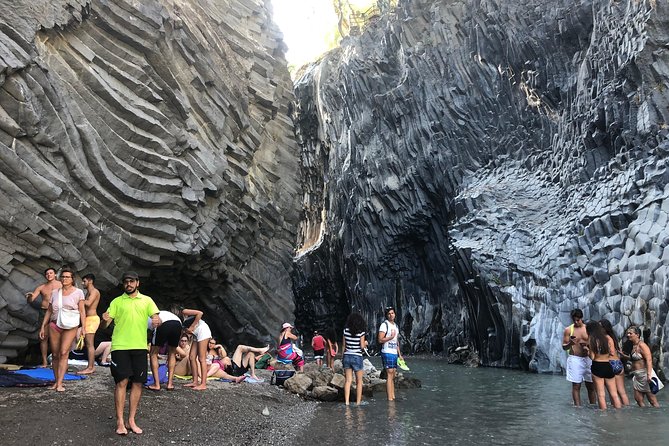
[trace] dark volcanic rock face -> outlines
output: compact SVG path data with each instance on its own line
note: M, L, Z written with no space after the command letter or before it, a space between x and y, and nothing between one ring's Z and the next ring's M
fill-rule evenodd
M80 273L94 272L106 301L120 293L116 287L122 269L136 269L142 277L142 291L153 296L163 309L172 301L205 310L205 318L223 339L247 342L267 341L285 319L292 320L293 308L289 272L299 213L298 152L287 108L293 96L278 30L271 22L268 3L262 0L196 1L62 1L0 1L0 61L0 202L0 363L36 337L37 312L27 306L23 294L35 287L47 266L71 265Z
M571 308L583 308L587 319L609 318L619 336L630 323L643 325L656 358L664 365L666 327L669 253L667 166L669 124L669 11L666 1L421 1L401 2L398 10L373 22L361 36L348 38L297 82L296 122L303 147L306 220L300 232L302 243L294 282L298 307L307 302L317 311L303 324L317 326L334 317L329 302L345 302L366 315L373 331L385 304L397 305L406 349L443 351L464 343L474 346L484 364L555 371L564 363L560 339ZM313 290L321 287L320 297L313 300Z

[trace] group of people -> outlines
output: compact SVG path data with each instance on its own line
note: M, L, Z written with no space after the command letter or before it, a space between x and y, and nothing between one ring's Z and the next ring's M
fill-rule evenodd
M353 313L348 316L344 330L342 344L344 349L343 354L343 366L345 374L344 396L346 405L350 405L350 392L354 373L356 382L356 404L360 405L362 400L363 384L363 354L366 350L368 343L365 332L367 325L363 317L358 313ZM381 351L382 364L387 374L386 387L388 401L395 401L395 389L394 382L398 359L402 358L399 341L399 331L395 322L396 314L394 307L387 307L384 313L385 319L377 331L377 343L382 346Z
M356 404L360 405L362 401L364 368L363 363L363 355L366 351L368 344L366 336L367 323L360 313L351 313L346 320L342 338L343 354L342 363L345 375L344 394L345 404L350 406L350 394L354 376L356 381ZM402 358L399 342L399 330L395 322L396 314L394 307L387 307L384 312L385 319L380 326L376 335L378 343L381 347L381 353L382 363L387 375L386 387L388 401L395 401L395 388L394 384L398 360ZM284 323L278 339L278 347L277 358L279 362L290 363L300 372L304 365L304 359L296 350L291 341L299 339L293 332L294 327L289 323ZM314 353L314 359L319 367L323 366L323 359L326 358L326 367L334 369L334 360L338 353L338 346L332 329L326 333L325 337L316 330L313 334L311 343Z
M73 269L63 267L58 280L55 268L48 268L45 272L46 281L26 296L28 302L39 308L41 320L39 335L42 366L48 366L48 348L51 348L55 382L51 389L64 392L63 379L68 366L68 357L77 332L81 332L85 338L89 366L78 373L89 374L95 371L95 354L100 354L103 360L110 358L110 370L115 383L114 395L117 426L116 434L127 435L128 429L137 434L143 433L135 419L143 388L147 380L149 361L155 382L147 388L157 391L161 389L158 356L162 347L167 346L167 390L174 390L173 378L180 372L192 376L192 382L184 386L198 390L206 389L207 378L213 376L239 382L247 378L259 380L255 373L255 360L269 351L269 346L259 347L239 345L230 358L222 345L216 343L201 311L176 307L171 311L160 310L152 299L139 291L140 280L137 272L127 271L121 277L124 293L112 300L101 320L97 313L100 294L94 285L95 277L91 273L82 277L87 293L75 286ZM101 344L96 351L93 344L95 334L101 324L105 328L113 322L114 326L111 342ZM130 388L128 423L124 421L125 401L128 384ZM147 361L147 333L149 347Z
M623 353L610 322L606 319L584 323L581 309L573 309L570 315L573 323L563 330L562 348L567 352L566 373L567 380L572 383L572 398L575 406L581 406L580 392L582 383L585 383L590 404L598 403L599 409L607 409L606 392L614 408L630 405L626 392L624 375L625 367L623 361L629 363L633 379L634 399L640 407L644 407L646 399L653 407L660 407L655 394L662 385L655 375L650 348L641 338L641 330L636 326L629 327L626 331L626 335L631 344L631 351Z

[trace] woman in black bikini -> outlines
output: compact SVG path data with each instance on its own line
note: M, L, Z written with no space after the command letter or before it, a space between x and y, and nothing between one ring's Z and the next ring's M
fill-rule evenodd
M592 361L591 371L594 384L596 389L599 408L603 410L607 410L605 391L608 391L610 400L615 408L622 408L616 387L615 376L611 363L609 362L610 352L608 338L600 323L596 321L591 321L586 324L586 329L589 339L589 344L586 348Z
M632 363L634 397L637 403L640 407L644 407L644 394L653 407L660 407L656 397L651 391L648 382L648 378L652 372L652 356L649 346L641 340L641 330L635 326L631 326L626 333L628 339L632 342L633 346L632 350L629 356L622 356L626 359L629 359Z
M613 330L613 327L608 319L602 319L600 322L608 337L608 341L610 353L609 360L614 371L617 391L622 405L629 406L629 400L625 388L624 366L620 358L620 350L618 340Z

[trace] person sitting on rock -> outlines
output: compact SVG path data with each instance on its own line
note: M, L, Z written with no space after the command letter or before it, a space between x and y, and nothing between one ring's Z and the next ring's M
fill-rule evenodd
M296 335L292 333L293 326L287 322L283 324L278 341L279 346L277 354L278 359L284 362L291 361L295 368L300 372L303 370L304 362L303 358L295 352L291 341L298 339Z

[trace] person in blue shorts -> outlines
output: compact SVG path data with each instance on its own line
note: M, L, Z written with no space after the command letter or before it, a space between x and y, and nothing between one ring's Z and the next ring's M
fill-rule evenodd
M365 333L366 323L362 316L358 313L351 313L347 319L343 335L343 343L344 349L343 362L343 366L345 373L345 381L344 390L345 404L349 406L350 391L354 372L356 377L356 404L361 405L363 385L363 359L362 355L363 351L367 346L367 342L365 338Z
M386 369L387 377L386 387L388 401L395 401L395 394L394 381L398 358L402 358L400 350L399 339L399 331L395 321L396 315L394 307L386 307L385 312L386 320L381 324L378 331L377 342L382 345L381 354L384 369Z

